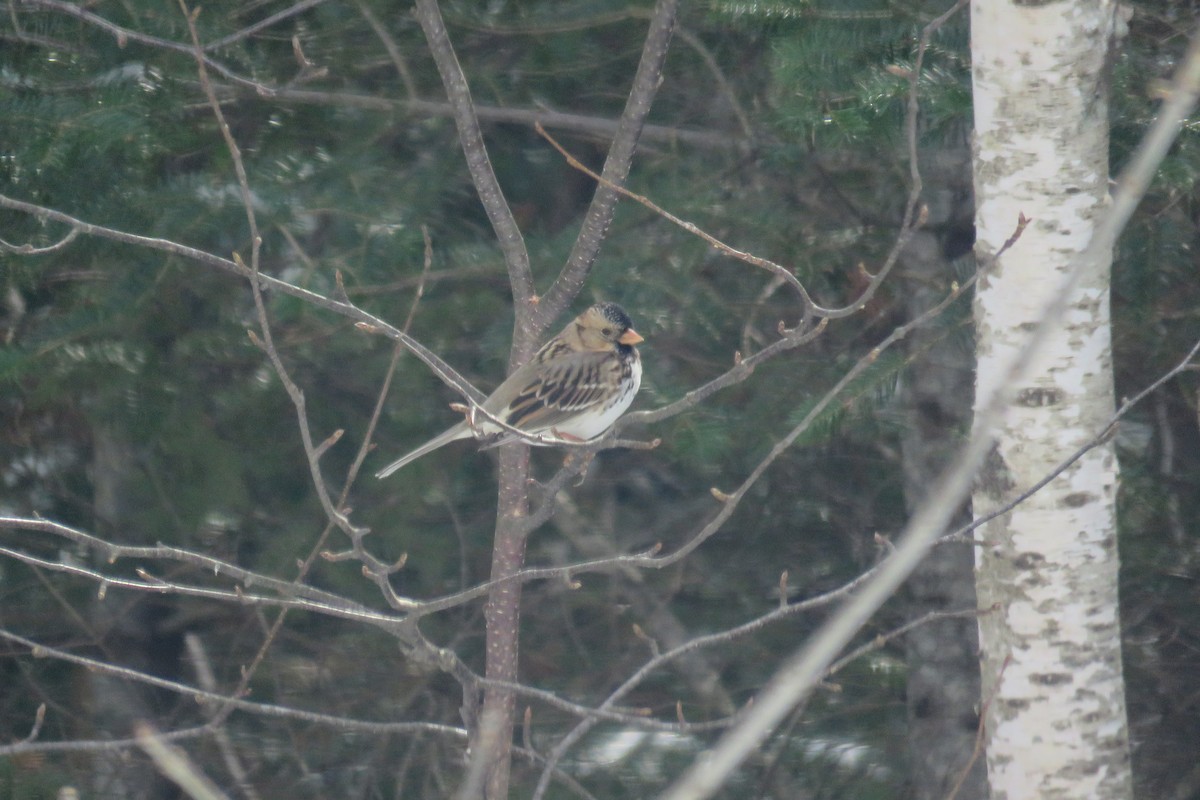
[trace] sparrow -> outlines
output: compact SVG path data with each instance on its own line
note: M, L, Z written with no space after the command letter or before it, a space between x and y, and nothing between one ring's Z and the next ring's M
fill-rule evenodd
M642 370L640 355L634 346L643 341L625 311L616 303L599 303L587 309L539 349L530 361L516 370L480 405L489 414L509 425L531 435L550 434L566 440L587 441L604 434L630 406L640 386ZM383 479L413 461L451 442L480 435L501 434L494 445L519 438L479 414L472 429L469 417L377 472L375 477Z

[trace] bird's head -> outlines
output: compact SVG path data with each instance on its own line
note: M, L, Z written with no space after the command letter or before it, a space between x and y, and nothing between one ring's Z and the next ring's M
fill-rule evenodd
M643 337L634 330L630 318L620 306L614 303L599 303L589 308L574 320L570 328L584 350L604 351L620 345L631 346L644 341Z

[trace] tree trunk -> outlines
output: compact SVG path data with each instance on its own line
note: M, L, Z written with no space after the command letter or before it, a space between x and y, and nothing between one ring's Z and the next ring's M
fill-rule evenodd
M511 445L501 451L498 511L491 576L494 581L516 574L523 566L526 540L524 525L528 512L529 449L525 446ZM515 695L509 690L490 686L485 691L482 711L474 745L487 752L487 770L485 798L508 798L511 763L511 740L515 715ZM486 677L515 684L518 680L521 583L516 582L498 584L490 593L485 610L487 643L486 648Z
M1111 445L1091 450L1033 496L979 529L976 552L982 671L988 775L993 800L1024 798L1129 798L1131 789L1118 614L1115 509L1116 461ZM988 401L1006 364L1036 324L1071 264L1088 243L1106 202L1108 183L1107 89L1104 68L1113 28L1115 5L1107 0L1086 0L1049 4L988 1L972 4L972 51L976 137L975 165L977 252L984 265L1012 233L1020 212L1033 220L1015 246L991 266L978 288L974 309L978 333L976 407ZM1109 255L1085 266L1085 273L1039 357L1028 366L972 501L976 516L985 516L1030 488L1105 426L1114 408L1109 319Z
M183 634L164 625L175 604L172 598L143 595L130 599L98 593L92 596L90 611L99 656L107 662L176 681L180 676ZM139 467L137 453L128 433L118 426L99 425L94 428L93 492L96 529L112 542L152 544L142 523L146 503L146 477ZM160 725L175 699L143 684L111 675L89 671L80 674L86 685L88 722L96 728L93 735L120 738L131 736L135 722L150 721ZM119 751L98 751L92 764L92 797L123 797L129 800L160 800L176 796L175 787L145 758Z

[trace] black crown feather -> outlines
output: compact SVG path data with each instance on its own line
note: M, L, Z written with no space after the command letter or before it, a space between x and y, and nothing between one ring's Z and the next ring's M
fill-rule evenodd
M626 330L632 327L632 321L623 308L615 303L607 302L598 305L601 312L607 320L617 326L622 330Z

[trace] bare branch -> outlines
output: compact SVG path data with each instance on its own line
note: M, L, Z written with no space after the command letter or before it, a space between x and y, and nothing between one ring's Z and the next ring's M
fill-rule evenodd
M708 233L695 224L675 216L646 197L614 183L584 165L538 125L535 129L564 157L568 164L614 192L626 196L689 233L701 239L719 252L748 264L764 269L787 284L799 295L802 307L802 320L792 329L781 327L781 334L789 334L812 331L810 318L835 319L850 316L861 310L869 301L897 262L899 255L917 228L924 224L924 213L913 219L911 211L915 206L917 195L910 197L910 209L893 246L880 269L874 274L869 273L867 286L857 299L845 306L836 308L825 308L814 302L793 271L768 259L734 248Z
M678 7L678 0L656 0L638 67L602 171L603 179L593 198L566 264L539 304L534 316L532 333L536 335L561 314L578 293L594 262L614 214L618 196L612 187L625 183L641 132L660 84Z
M202 49L206 52L220 49L257 33L285 20L302 13L323 3L326 0L302 0L290 6L236 32L204 45Z
M114 544L103 539L63 524L47 520L15 517L0 517L0 529L29 530L53 534L88 548L108 564L123 558L173 561L196 567L200 572L214 576L224 576L248 588L260 587L276 593L285 598L297 598L311 601L318 605L358 615L376 615L378 619L396 621L396 617L377 613L366 607L326 591L305 585L281 580L248 570L210 556L164 545L150 546L131 546ZM37 559L38 565L61 571L70 570L97 580L112 580L110 576L101 575L78 565L64 564ZM26 558L28 554L22 554L12 551L17 556Z
M245 592L239 587L223 589L192 585L160 578L143 569L138 570L139 580L106 574L76 564L50 560L7 547L0 546L0 554L22 563L51 571L88 579L99 585L98 593L103 596L113 588L157 594L171 594L224 601L246 606L262 606L301 609L343 619L371 624L393 633L402 628L406 618L398 618L363 608L356 608L348 601L329 603L307 598L281 596L275 597Z
M137 738L107 739L95 740L78 739L59 741L35 741L14 743L9 745L0 745L0 757L40 753L85 753L118 752L137 748L139 744ZM211 729L205 725L196 727L184 728L161 733L161 738L165 741L179 741L205 737L211 735Z
M975 740L970 757L960 771L955 784L945 800L955 800L974 764L983 753L986 733L987 712L1002 685L1003 675L1011 660L1011 653L1003 662L992 692L984 700L980 708L978 716L978 723Z
M165 39L141 33L118 25L90 11L63 0L23 0L23 4L30 7L49 9L79 19L97 27L112 35L122 48L130 41L149 46L192 55L195 49L192 45ZM238 75L221 63L203 54L199 57L205 66L233 83L253 90L261 96L271 96L275 90L263 84Z
M712 75L724 100L729 106L746 141L751 141L754 136L753 126L733 87L710 50L699 37L686 28L681 26L677 32L678 37L695 51Z
M394 38L364 0L356 0L355 4L361 14L383 45L389 56L405 89L406 94L409 100L417 99L418 93L417 86L401 50Z
M969 523L939 539L940 543L958 542L977 543L970 535L974 530L1011 511L1034 495L1086 454L1107 441L1115 435L1121 419L1160 387L1180 374L1195 368L1194 362L1200 352L1200 341L1197 341L1184 357L1172 368L1160 376L1131 398L1125 399L1103 428L1087 442L1066 458L1042 478L1008 502L986 515L974 519Z
M236 698L231 698L127 668L114 665L41 644L5 629L0 629L0 639L28 649L31 655L43 658L47 657L84 667L91 671L151 686L194 699L202 703L232 703L238 710L261 716L295 720L332 727L336 729L380 734L426 732L465 740L466 730L429 722L378 722L307 711L280 705L254 702ZM69 745L70 743L27 744L0 746L0 756L18 752L30 752L35 750L70 749L52 745Z
M617 133L619 122L611 119L544 108L501 107L477 104L472 107L481 122L525 125L531 127L539 123L548 129L560 130L607 140ZM278 102L347 107L437 117L453 116L453 107L448 103L422 99L398 100L348 92L336 92L286 87L272 89L272 99ZM743 138L725 133L657 124L645 124L642 130L642 139L672 145L679 144L709 150L746 150L750 143ZM246 94L246 89L236 89L241 94Z
M729 726L733 720L727 718L697 723L682 723L676 720L667 721L650 718L648 709L621 708L614 705L604 709L596 709L566 700L551 692L535 688L519 683L480 678L479 686L501 688L523 697L533 699L570 714L597 722L604 721L618 722L624 725L641 729L678 733L699 733L723 729Z
M398 341L430 368L443 382L466 397L481 403L485 396L447 363L416 340L379 318L364 311L351 303L331 298L265 274L260 273L257 278L264 288L292 296L318 307L337 313L359 322L365 330L382 333ZM13 198L0 194L0 206L77 228L82 233L172 254L246 278L254 276L252 270L244 264L169 240L129 233L105 226L89 223L53 209Z
M212 721L213 735L225 766L243 796L251 800L259 800L259 796L252 784L222 721ZM203 690L216 693L217 689L216 679L206 650L198 634L188 632L184 638L185 647L197 680ZM243 696L240 686L233 696ZM161 738L156 730L156 737L161 743Z
M145 721L134 724L135 738L140 746L152 760L159 771L182 789L185 794L193 800L229 800L227 796L189 759L183 751L166 743L155 728Z
M40 255L55 252L66 247L78 236L79 232L78 228L72 228L62 239L51 245L38 247L28 243L20 245L13 245L0 238L0 248L11 253L21 255Z
M807 343L823 333L828 321L823 319L805 333L798 328L784 334L782 338L752 355L735 361L734 366L723 374L686 394L678 400L656 409L626 414L614 424L614 431L619 432L629 425L654 423L673 416L698 405L717 391L742 382L749 378L759 364L786 351Z

